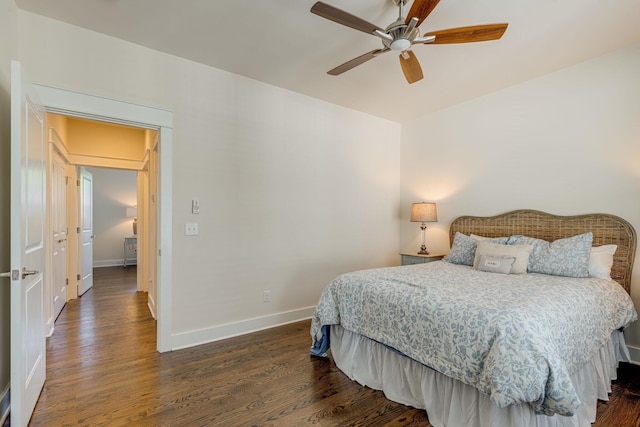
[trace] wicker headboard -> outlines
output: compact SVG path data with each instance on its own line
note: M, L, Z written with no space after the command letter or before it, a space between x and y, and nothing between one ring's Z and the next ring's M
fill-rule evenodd
M614 244L618 246L615 254L611 275L629 294L631 283L631 276L636 250L636 232L630 223L619 217L607 214L591 214L571 216L559 216L533 210L517 210L491 217L462 216L452 222L449 232L451 243L456 232L460 232L468 235L472 233L482 236L493 237L509 236L519 234L546 240L550 242L562 238L569 237L591 231L593 235L593 245L598 246L606 244Z

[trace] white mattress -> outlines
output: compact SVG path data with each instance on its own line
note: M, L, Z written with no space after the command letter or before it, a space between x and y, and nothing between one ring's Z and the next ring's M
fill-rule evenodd
M616 379L617 362L630 360L622 332L614 331L611 338L593 359L571 374L571 379L582 403L573 417L557 415L549 416L538 414L527 404L512 405L504 408L497 407L487 395L468 385L448 377L390 349L379 343L345 329L338 325L331 325L331 353L337 367L353 380L368 387L383 391L388 399L410 406L426 410L431 424L435 427L511 427L515 426L542 427L590 426L595 419L598 399L608 400L611 381Z

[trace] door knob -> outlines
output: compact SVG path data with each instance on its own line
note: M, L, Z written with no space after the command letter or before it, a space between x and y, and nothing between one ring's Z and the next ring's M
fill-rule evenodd
M12 270L12 271L4 273L0 273L0 278L4 277L11 278L12 281L14 281L18 280L19 275L19 271L17 270Z
M35 270L28 270L24 267L23 266L22 273L22 279L24 279L29 275L34 275L39 273L39 271Z

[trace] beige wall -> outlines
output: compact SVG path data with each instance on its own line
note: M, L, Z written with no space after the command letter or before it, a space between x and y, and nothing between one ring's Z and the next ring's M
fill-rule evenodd
M49 141L51 138L50 133L50 129L54 130L58 138L54 137L55 144L59 144L64 147L58 147L65 152L65 155L68 155L68 138L67 125L68 121L67 117L55 114L46 113L46 123L45 125L47 129L46 137Z
M145 154L145 130L138 128L73 118L67 118L67 132L68 147L70 154L99 157L105 157L115 159L133 159L143 161Z
M493 215L519 208L530 208L563 215L602 212L614 214L626 219L640 232L640 78L640 47L636 46L609 54L516 86L425 116L403 125L401 196L402 200L401 247L409 250L418 246L419 229L408 220L410 203L424 199L438 202L439 221L426 231L432 251L448 252L448 226L455 217L462 215ZM627 331L627 340L634 350L634 359L640 363L640 326L637 321ZM632 297L640 310L640 252L638 250L632 280Z

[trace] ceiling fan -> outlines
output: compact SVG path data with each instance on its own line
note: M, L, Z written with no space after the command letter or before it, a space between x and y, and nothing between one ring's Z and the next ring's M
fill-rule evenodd
M423 74L419 62L415 55L410 49L413 44L442 44L463 43L496 40L501 38L507 27L508 23L488 24L454 28L429 32L421 36L418 28L438 4L440 0L414 0L407 16L403 17L403 8L409 0L392 0L399 9L398 19L383 29L356 16L320 1L316 2L311 9L312 13L346 26L379 37L382 41L383 47L366 53L342 64L329 71L329 75L339 75L384 53L391 51L399 52L400 63L405 77L410 84L423 79Z

